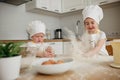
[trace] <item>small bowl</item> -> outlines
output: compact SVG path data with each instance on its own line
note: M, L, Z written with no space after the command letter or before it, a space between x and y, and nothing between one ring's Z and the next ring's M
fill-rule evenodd
M63 73L71 69L72 66L74 61L73 58L42 58L35 60L32 64L33 68L38 72L44 74L58 74ZM43 65L41 64L45 61L48 61L50 59L55 60L55 61L59 60L63 60L65 62L60 64L55 64Z

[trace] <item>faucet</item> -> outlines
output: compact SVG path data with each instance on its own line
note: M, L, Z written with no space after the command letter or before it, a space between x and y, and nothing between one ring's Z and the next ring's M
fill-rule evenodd
M78 40L80 38L79 31L79 26L78 25L80 24L80 20L77 20L75 28L75 35Z
M81 20L77 20L76 25L79 25L80 21Z
M76 32L75 30L76 34L78 34L79 30L77 29L79 29L78 25L80 24L80 20L77 20L76 25L75 29L76 27Z

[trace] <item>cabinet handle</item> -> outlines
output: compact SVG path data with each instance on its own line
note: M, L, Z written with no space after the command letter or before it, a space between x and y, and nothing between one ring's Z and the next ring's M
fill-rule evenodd
M54 43L50 43L50 45L54 45L56 43L52 42Z
M59 12L59 10L55 10L53 11Z
M70 11L75 11L76 9L77 8L74 8L70 9Z
M103 1L99 3L100 5L105 4L109 1Z
M47 7L42 7L42 9L47 9Z

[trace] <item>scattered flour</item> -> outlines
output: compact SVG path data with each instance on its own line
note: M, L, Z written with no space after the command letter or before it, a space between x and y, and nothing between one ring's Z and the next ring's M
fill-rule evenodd
M74 64L72 68L72 71L74 71L74 74L69 75L69 78L67 75L61 76L63 77L67 80L78 80L76 79L83 80L87 80L88 76L90 75L94 76L94 74L98 73L96 72L101 72L102 74L112 76L110 77L115 76L119 78L120 78L120 75L115 72L114 69L112 72L111 69L107 66L105 66L109 64L106 62L114 60L113 59L112 57L108 56L108 59L106 56L102 56L86 57L82 57L84 56L80 55L84 53L82 52L80 46L77 46L81 44L81 43L77 41L75 36L74 33L70 32L72 31L66 30L69 34L68 36L70 40L71 38L72 47L73 45L73 50L72 54L69 55L70 58L70 56L74 58L75 62L74 60ZM26 70L21 76L20 74L20 78L23 78L25 80L33 80L34 76L34 74L35 74L37 73L33 70L28 70L30 69ZM105 78L103 79L101 80L109 80ZM56 80L60 80L58 79L53 79ZM45 78L44 80L46 80Z

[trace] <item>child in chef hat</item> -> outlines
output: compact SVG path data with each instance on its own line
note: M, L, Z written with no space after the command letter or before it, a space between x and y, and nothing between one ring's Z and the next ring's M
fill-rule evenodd
M29 47L34 47L38 49L36 56L41 57L54 57L55 56L53 51L51 47L46 43L44 43L44 39L45 35L46 27L44 23L40 21L33 21L28 25L27 30L28 34L29 32L30 37L32 40L32 41L27 43L28 50L32 49Z
M84 51L86 52L82 55L87 56L102 55L108 55L105 44L106 40L106 36L104 32L99 29L99 25L101 20L102 20L103 16L103 13L102 8L101 8L97 5L89 5L91 6L87 6L85 9L84 8L82 12L83 18L84 23L85 31L81 38L82 42L83 45L86 46Z

